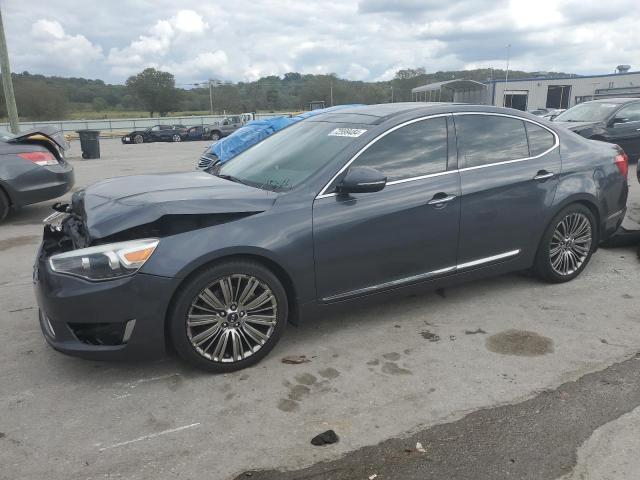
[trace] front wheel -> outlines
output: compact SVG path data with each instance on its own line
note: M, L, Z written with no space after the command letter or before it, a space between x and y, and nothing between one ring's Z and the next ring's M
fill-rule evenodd
M220 133L216 132L213 132L211 135L211 140L214 141L218 141L221 137Z
M144 138L142 135L138 134L136 134L133 138L133 142L136 144L140 144L144 142Z
M567 207L557 214L546 229L537 252L534 269L537 275L544 280L551 283L560 283L572 280L582 272L588 263L595 248L597 238L595 217L592 212L585 206L579 204L575 204Z
M0 189L0 222L2 222L7 216L9 212L10 208L10 202L8 196L4 193L2 189Z
M180 142L182 140L180 135L178 134L174 134L172 137L172 141L175 142Z
M207 268L188 281L180 290L175 300L169 317L172 342L179 356L196 367L216 373L225 373L245 368L258 362L273 348L283 333L288 318L288 308L286 292L275 275L261 264L250 261L229 261Z

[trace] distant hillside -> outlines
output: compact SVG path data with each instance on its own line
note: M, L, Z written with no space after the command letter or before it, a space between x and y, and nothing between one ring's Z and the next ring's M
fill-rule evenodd
M394 101L411 101L411 89L419 85L458 78L486 81L491 78L504 80L505 70L482 69L428 73L422 68L399 70L393 80L384 82L367 82L342 79L334 75L311 75L292 72L281 76L268 76L254 82L241 82L223 85L213 89L214 113L258 111L290 111L306 109L310 101L324 101L329 106L333 95L333 104L356 103L382 103L391 101L392 89ZM29 120L43 120L90 117L94 118L116 116L141 116L142 104L124 85L105 84L102 80L48 76L24 72L13 75L14 84L20 117ZM178 112L205 112L209 110L209 88L177 89L175 93ZM513 79L535 76L576 76L557 72L537 72L509 71L509 77ZM4 97L0 90L0 117L6 117Z

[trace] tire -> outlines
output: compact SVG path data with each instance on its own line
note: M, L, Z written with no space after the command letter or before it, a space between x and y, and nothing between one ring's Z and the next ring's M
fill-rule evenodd
M277 277L262 264L252 261L233 260L220 263L209 267L187 280L177 293L169 313L169 330L172 344L180 357L195 367L215 373L227 373L248 367L258 362L270 352L282 335L288 319L287 294ZM267 300L246 311L242 308L259 301L265 295ZM226 302L222 283L228 286L231 280Z
M172 137L172 141L175 142L180 142L182 140L180 135L178 134L174 134Z
M8 197L4 191L0 188L0 222L4 221L6 218L9 212L10 208L10 202Z
M218 141L221 137L220 133L218 132L212 132L210 139L213 141Z
M144 138L142 135L138 134L136 134L133 138L133 143L138 144L144 143Z
M569 281L575 278L584 270L597 246L597 235L596 222L593 214L589 208L580 204L572 204L560 211L552 220L545 231L537 252L533 270L539 278L550 283L561 283Z

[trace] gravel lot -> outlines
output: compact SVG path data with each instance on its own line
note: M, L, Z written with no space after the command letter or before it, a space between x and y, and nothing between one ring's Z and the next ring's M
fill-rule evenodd
M474 411L523 402L574 380L606 382L608 370L592 377L587 375L634 357L640 349L640 294L637 290L640 266L635 248L599 249L581 278L567 284L550 286L523 275L515 274L333 315L288 331L273 352L257 366L231 375L213 376L190 369L173 358L151 363L99 363L67 357L48 348L40 332L31 282L31 265L41 234L40 220L49 213L49 202L14 211L0 229L0 479L151 478L231 478L247 470L303 468L385 440L409 435L438 424L453 424ZM150 172L192 170L207 142L125 145L115 140L102 140L102 160L81 161L78 142L73 143L70 157L76 169L76 189L107 177ZM570 458L561 459L566 474L578 463L576 478L627 478L629 458L616 458L620 477L613 466L602 476L603 463L592 460L610 449L621 455L619 438L633 437L634 404L604 419L604 429L582 446L583 435L572 441ZM633 166L629 175L632 190L627 225L635 229L640 218L640 191ZM330 427L339 434L340 443L316 448L308 441ZM304 353L311 361L297 366L280 363L282 356ZM493 429L483 441L499 447L504 440ZM506 469L486 478L523 478ZM556 478L557 468L544 476L531 466L532 478ZM578 400L565 415L580 414L581 404ZM546 421L549 429L555 428L551 415ZM330 474L305 478L339 478Z

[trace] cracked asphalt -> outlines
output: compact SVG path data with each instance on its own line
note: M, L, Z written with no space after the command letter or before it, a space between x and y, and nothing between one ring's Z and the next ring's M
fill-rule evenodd
M41 234L40 220L49 213L48 202L14 212L0 228L0 479L87 479L208 478L212 479L251 478L492 478L630 479L637 473L639 409L640 294L637 290L640 263L635 248L600 249L579 279L563 285L545 285L524 274L508 275L382 303L372 303L289 329L276 349L259 365L240 372L215 377L189 368L174 358L142 363L99 363L67 357L48 348L39 330L31 282L31 266ZM205 142L122 146L118 141L103 140L101 160L81 161L76 141L71 152L79 188L103 178L140 173L192 170ZM631 188L627 226L635 229L640 218L640 187L635 180L635 165L629 173ZM341 441L322 447L311 446L310 439L329 428L335 430ZM305 363L283 364L283 357L305 355Z

